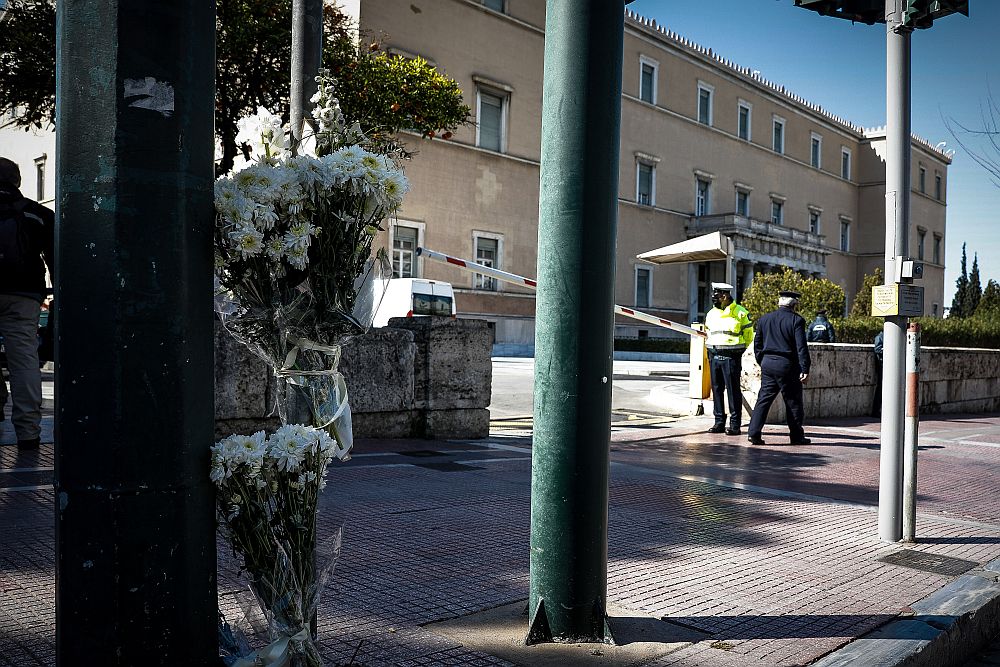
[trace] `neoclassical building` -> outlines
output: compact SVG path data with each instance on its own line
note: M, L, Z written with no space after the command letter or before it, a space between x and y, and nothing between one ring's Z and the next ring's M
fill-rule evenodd
M780 86L626 9L615 302L682 322L700 320L708 306L709 283L724 278L723 262L654 266L636 259L637 254L718 230L735 241L737 289L744 290L756 275L786 266L808 275L823 276L843 286L850 302L865 275L884 263L885 130L867 130L831 114ZM392 253L396 274L446 280L454 284L459 315L495 321L498 343L532 344L534 332L534 293L415 256L419 245L530 277L536 276L544 23L544 3L538 0L341 0L342 7L358 16L362 30L383 35L386 47L404 56L422 56L459 82L476 121L447 140L405 137L417 156L405 166L412 188L399 215L381 241ZM942 315L948 155L916 136L912 141L911 255L924 260L925 313ZM25 193L50 204L54 195L53 134L12 128L9 113L0 119L0 152L21 164ZM618 318L616 336L663 336L670 332Z
M784 267L837 282L852 300L865 274L884 264L885 129L867 130L829 113L780 86L626 9L615 301L682 322L700 320L708 306L709 284L724 277L724 262L654 266L636 259L637 254L717 230L733 239L736 249L738 290L746 289L755 275ZM496 321L498 342L532 343L534 302L533 293L415 257L412 249L420 245L531 277L536 275L544 23L544 3L532 0L364 0L360 7L361 29L384 35L386 47L405 56L421 55L460 83L476 120L448 141L408 139L419 154L406 167L413 189L385 239L399 274L446 280L454 283L460 315ZM915 136L912 142L913 193L910 253L924 260L925 313L942 315L948 155ZM669 333L619 318L616 336L657 336Z

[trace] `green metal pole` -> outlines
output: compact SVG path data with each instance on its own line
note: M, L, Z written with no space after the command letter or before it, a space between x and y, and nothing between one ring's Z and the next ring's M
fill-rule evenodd
M214 490L207 474L214 427L212 277L215 3L211 0L141 1L61 0L57 20L57 184L56 301L59 311L56 356L56 661L62 667L102 665L218 665Z
M624 14L622 3L584 0L547 0L542 125L540 206L531 510L529 626L527 643L607 641L606 614L608 485L612 365L614 268L616 237Z

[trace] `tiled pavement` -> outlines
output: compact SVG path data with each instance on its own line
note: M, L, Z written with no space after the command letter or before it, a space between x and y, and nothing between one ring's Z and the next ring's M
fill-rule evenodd
M704 639L655 661L655 667L699 665L802 665L883 624L955 578L877 561L902 547L880 543L876 536L878 456L877 424L841 421L812 428L813 446L750 448L741 441L703 434L704 421L687 419L668 428L624 430L614 434L609 521L609 599L615 603L703 633ZM332 468L319 522L325 534L344 526L342 555L318 616L323 654L332 665L353 660L362 665L506 665L505 661L463 648L425 625L527 598L530 444L526 439L497 437L485 442L359 442L352 462ZM921 424L919 544L912 549L984 563L1000 557L1000 522L995 481L1000 470L1000 415L938 420L929 417ZM43 468L51 466L51 445L36 454L18 457L13 447L0 447L0 469L20 471L0 474L0 543L0 665L50 665L54 663L52 490L11 490L45 484ZM226 548L220 544L220 599L225 610L235 611L241 587ZM780 428L764 434L778 444Z

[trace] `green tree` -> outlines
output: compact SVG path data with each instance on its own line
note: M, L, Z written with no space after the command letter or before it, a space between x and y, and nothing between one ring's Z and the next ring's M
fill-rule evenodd
M764 314L777 308L778 291L790 290L801 293L799 313L808 320L814 319L817 310L825 310L831 315L835 316L844 312L845 302L845 293L840 286L824 278L806 278L786 267L780 273L756 274L750 288L744 293L742 305L748 309L751 319L755 321Z
M872 295L872 288L883 284L882 268L877 266L872 274L866 274L863 279L862 284L855 296L850 313L851 316L867 317L871 315Z
M350 19L335 7L324 7L324 65L341 78L338 84L338 95L347 120L359 122L366 132L384 141L401 130L413 130L425 137L449 138L451 131L468 122L470 111L456 82L421 60L410 60L384 53L375 42L353 40ZM237 120L263 106L287 119L289 102L291 19L291 0L217 0L217 70L216 131L222 146L222 159L216 171L228 172L240 150L235 141ZM0 95L0 111L18 109L18 125L42 127L53 123L55 115L55 0L8 0L0 36Z
M969 279L967 268L966 244L963 243L961 261L961 272L956 281L956 290L949 313L949 317L953 317L962 318L970 315L971 311L968 307Z
M978 254L975 254L971 272L970 271L965 303L966 307L966 316L972 316L975 312L982 298L982 291L978 261Z
M975 318L987 318L997 320L1000 316L1000 285L995 280L990 279L985 288L981 299L974 314Z

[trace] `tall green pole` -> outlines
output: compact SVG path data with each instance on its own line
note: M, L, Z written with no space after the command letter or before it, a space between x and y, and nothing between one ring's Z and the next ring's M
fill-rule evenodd
M527 643L607 640L606 620L608 483L613 338L614 270L616 238L624 13L622 2L579 0L547 0L542 125L538 279L531 506L529 628Z
M57 183L56 301L59 311L56 357L56 659L60 667L104 665L217 665L218 661L214 490L207 475L214 426L212 276L215 3L211 0L141 1L61 0L57 20Z

